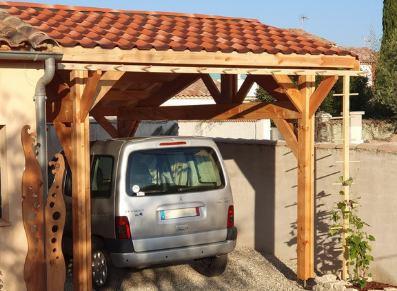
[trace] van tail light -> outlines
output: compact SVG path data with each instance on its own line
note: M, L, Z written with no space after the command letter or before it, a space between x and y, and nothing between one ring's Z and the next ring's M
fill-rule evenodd
M233 227L234 225L234 206L232 205L230 205L228 209L227 226L228 227Z
M115 219L115 225L116 235L116 239L131 239L130 228L129 221L127 216L116 216Z

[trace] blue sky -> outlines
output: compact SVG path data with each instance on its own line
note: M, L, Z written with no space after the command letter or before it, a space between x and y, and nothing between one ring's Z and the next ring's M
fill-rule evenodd
M374 41L382 36L382 18L383 0L334 0L330 1L318 0L214 0L113 0L109 1L99 0L50 0L32 1L26 0L22 2L50 4L60 4L64 5L98 7L129 10L195 13L235 17L254 18L265 24L281 28L300 28L303 15L309 19L303 21L303 30L335 42L340 46L371 47L365 39Z

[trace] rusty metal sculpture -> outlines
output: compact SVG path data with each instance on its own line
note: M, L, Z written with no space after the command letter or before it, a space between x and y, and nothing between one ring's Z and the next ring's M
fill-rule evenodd
M46 200L45 210L44 208L43 189L43 179L40 166L36 158L37 137L35 133L28 133L31 127L27 125L23 127L21 134L22 143L25 156L25 168L22 178L22 207L23 221L28 243L28 250L25 262L24 271L24 277L28 291L57 290L63 290L66 272L64 260L62 252L61 244L65 218L65 206L63 201L61 185L64 171L64 161L62 155L57 155L58 160L49 164L54 167L53 173L55 177Z

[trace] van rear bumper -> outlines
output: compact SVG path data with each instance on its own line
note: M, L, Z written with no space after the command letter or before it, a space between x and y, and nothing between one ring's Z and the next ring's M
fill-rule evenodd
M236 245L236 240L228 240L226 241L208 244L184 247L173 249L168 249L155 251L127 253L110 253L114 266L119 267L138 267L178 261L184 261L201 258L214 256L228 253L234 250Z

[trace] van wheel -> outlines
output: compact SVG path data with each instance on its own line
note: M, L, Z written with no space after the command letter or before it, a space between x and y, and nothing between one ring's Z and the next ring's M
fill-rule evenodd
M225 270L227 265L227 254L223 254L223 255L199 259L195 259L194 262L194 269L199 273L205 276L209 277L213 277L218 276L224 273Z
M109 254L102 240L101 240L93 236L92 241L92 278L93 288L98 291L111 291L120 289L124 271L122 268L118 268L114 266L112 262Z

